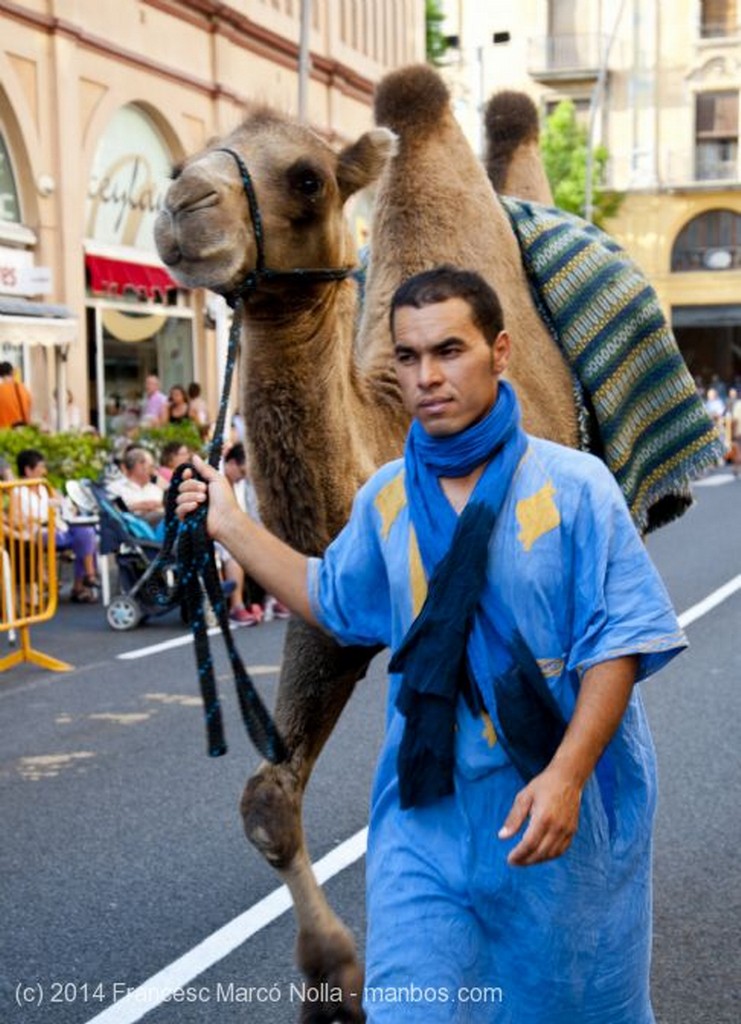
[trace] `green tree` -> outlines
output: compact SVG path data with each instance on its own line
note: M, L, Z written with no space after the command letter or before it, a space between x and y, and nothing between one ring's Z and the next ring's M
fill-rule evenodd
M435 65L440 63L448 48L447 42L442 30L442 24L445 17L440 5L440 0L425 0L426 40L426 56L428 62Z
M575 106L570 100L563 100L546 120L541 137L541 147L546 173L553 192L555 206L583 217L585 212L587 144L587 128L577 121ZM623 194L603 188L603 184L609 153L602 144L593 150L593 222L602 228L606 220L616 214L623 199Z

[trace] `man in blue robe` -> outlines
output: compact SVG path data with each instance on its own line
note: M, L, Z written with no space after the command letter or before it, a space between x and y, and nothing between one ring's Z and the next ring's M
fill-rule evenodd
M183 483L177 503L182 517L209 496L208 528L263 585L299 614L347 644L386 645L392 649L387 729L372 793L367 862L368 930L364 1005L370 1022L529 1024L652 1024L648 982L651 933L651 837L656 795L655 758L637 683L654 672L687 645L663 586L641 542L616 483L598 459L523 434L515 392L502 378L511 351L497 296L478 275L445 266L417 275L400 286L390 307L395 361L404 402L413 419L403 459L384 466L360 489L348 524L320 559L305 558L245 518L217 473L198 462L206 482Z

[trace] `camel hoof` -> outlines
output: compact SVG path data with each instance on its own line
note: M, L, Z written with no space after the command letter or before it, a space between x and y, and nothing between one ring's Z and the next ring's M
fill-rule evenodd
M306 979L300 1015L300 1024L363 1024L366 1018L362 1006L362 996L364 980L362 969L358 961L354 941L350 932L345 929L337 928L327 935L299 935L297 946L297 962Z
M279 870L287 868L295 858L301 842L300 801L299 787L289 770L284 766L263 765L253 777L248 780L241 799L240 808L245 833L248 839L273 867Z

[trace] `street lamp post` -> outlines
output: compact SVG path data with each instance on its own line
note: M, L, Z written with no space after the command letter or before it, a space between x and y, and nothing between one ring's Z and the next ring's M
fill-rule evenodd
M625 4L625 0L621 0L612 30L606 42L604 52L600 61L597 78L590 101L585 174L585 219L590 222L593 220L594 209L593 204L593 180L594 174L593 141L594 126L597 110L603 99L607 74L609 57Z
M299 65L298 115L301 123L305 123L307 119L308 97L308 88L311 65L309 48L311 17L311 0L302 0L301 7L300 30Z

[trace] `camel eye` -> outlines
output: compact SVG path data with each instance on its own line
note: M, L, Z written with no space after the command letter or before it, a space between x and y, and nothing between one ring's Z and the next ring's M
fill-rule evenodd
M300 191L306 195L311 196L316 194L321 189L321 181L317 176L310 173L303 176L299 184Z
M298 162L288 172L289 181L292 188L303 196L310 198L316 197L322 190L323 186L323 182L321 177L313 167L303 162Z

